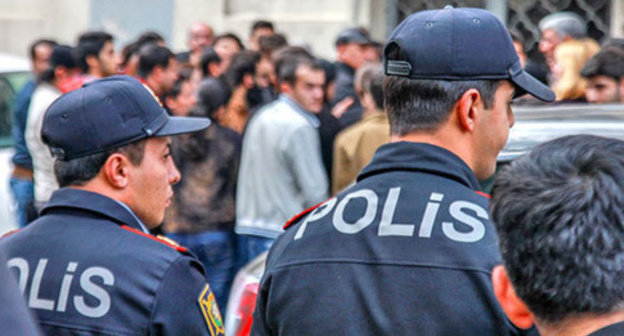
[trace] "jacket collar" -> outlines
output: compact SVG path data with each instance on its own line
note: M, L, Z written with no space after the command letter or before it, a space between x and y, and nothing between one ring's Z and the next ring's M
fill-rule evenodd
M62 208L69 208L81 210L94 213L100 216L108 218L120 225L126 225L138 230L143 231L142 225L131 211L113 199L100 194L88 191L70 188L61 188L53 193L51 198L42 211L42 215L53 212Z
M320 125L320 121L316 115L303 109L298 103L287 95L282 93L279 97L278 100L282 101L288 105L295 111L299 114L303 116L313 127L318 128Z
M365 167L357 177L358 182L371 176L388 171L395 171L399 170L412 171L416 171L438 175L454 180L476 191L480 190L480 185L476 177L472 171L461 158L446 149L436 146L424 143L402 142L384 144L376 151L370 164Z

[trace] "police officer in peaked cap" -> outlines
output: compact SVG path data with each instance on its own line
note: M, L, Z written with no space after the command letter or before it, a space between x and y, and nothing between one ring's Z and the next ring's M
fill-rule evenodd
M61 187L42 210L41 217L24 229L0 240L0 247L7 256L9 268L16 274L19 286L45 333L60 335L223 335L223 324L214 297L205 279L202 265L183 248L151 236L147 231L160 224L173 195L172 185L180 180L180 175L172 160L169 149L172 135L203 130L210 124L208 119L169 117L150 91L137 80L127 76L115 76L85 84L82 88L62 96L51 105L45 115L41 132L44 140L55 157L55 175Z
M510 105L514 96L527 93L545 101L555 100L553 92L524 71L516 54L508 30L489 12L481 9L448 7L443 9L418 12L405 19L392 33L384 48L385 102L390 124L391 142L378 149L369 165L362 170L355 184L318 206L296 217L287 224L288 229L275 242L268 255L266 271L260 284L252 329L252 335L511 335L524 333L507 320L493 293L490 277L491 268L500 262L496 234L487 212L489 196L481 191L479 181L494 175L497 155L505 144L514 119Z

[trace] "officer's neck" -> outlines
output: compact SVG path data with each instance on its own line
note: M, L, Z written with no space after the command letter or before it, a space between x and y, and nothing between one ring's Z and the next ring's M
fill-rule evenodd
M472 146L472 140L470 135L446 123L433 130L420 130L401 135L391 134L390 142L404 142L425 143L443 148L455 154L470 167L473 172L475 171L474 152Z

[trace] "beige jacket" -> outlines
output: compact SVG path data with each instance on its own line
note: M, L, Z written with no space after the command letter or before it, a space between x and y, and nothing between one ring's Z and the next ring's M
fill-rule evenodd
M389 124L387 117L385 113L377 113L369 116L339 133L335 140L334 147L334 154L332 174L332 194L335 194L353 183L358 174L364 166L368 164L377 148L383 144L388 142L390 137Z

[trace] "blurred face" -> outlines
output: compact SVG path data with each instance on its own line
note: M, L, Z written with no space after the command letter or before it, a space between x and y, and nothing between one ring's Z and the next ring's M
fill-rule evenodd
M300 65L296 71L296 80L294 86L288 85L289 89L287 93L292 98L306 111L314 113L318 113L322 109L323 103L323 96L325 76L323 69L313 69L306 65Z
M562 42L562 40L556 32L552 29L547 29L542 32L542 36L539 45L539 51L545 56L546 60L549 65L553 62L554 58L554 52L555 48L558 44Z
M595 76L587 79L587 85L585 94L588 102L593 103L621 103L620 85L616 80L610 77L599 75L601 76Z
M170 150L171 137L153 137L146 140L143 159L140 165L136 166L132 166L131 179L129 183L135 201L131 208L138 218L149 228L153 228L159 225L163 221L166 208L170 205L173 194L172 185L178 182L181 177L171 157Z
M218 54L222 61L221 64L223 71L228 67L232 57L234 54L240 51L240 48L238 44L235 40L228 38L224 38L218 40L216 44L213 47L216 53Z
M211 27L207 25L203 24L196 24L191 27L189 39L189 46L192 51L199 51L211 45L214 39L214 35Z
M182 83L180 94L176 98L168 100L167 105L176 116L187 116L196 103L196 99L194 87L193 83L189 80Z
M118 59L116 56L113 45L111 41L107 41L103 47L100 51L98 55L98 60L100 68L100 73L102 77L105 77L113 75L117 73L118 63Z
M357 69L366 63L367 59L367 47L368 46L354 43L349 43L344 45L339 46L339 60L348 65L353 69Z
M516 53L520 61L523 68L525 67L527 57L524 51L524 49L521 43L517 41L513 41L513 45Z
M365 46L364 47L364 57L366 62L380 62L381 60L381 55L379 49L374 45L367 45Z
M47 69L49 61L53 48L47 44L43 43L38 45L35 49L35 56L33 60L33 71L37 76L41 74L45 70Z
M478 156L480 160L475 168L475 175L481 180L488 178L494 174L496 167L496 160L499 153L503 148L507 141L510 129L514 123L514 117L510 106L514 92L514 88L510 82L504 81L497 89L491 109L484 109L482 113L483 117L479 119L476 131Z
M253 31L253 32L250 38L250 46L252 50L258 51L259 47L258 43L261 36L269 36L275 34L273 30L274 29L266 28L258 28Z
M267 57L262 57L256 67L257 68L256 73L256 83L259 87L264 88L271 87L275 87L277 83L277 80L273 64L270 59L266 58Z
M160 82L162 91L160 94L170 91L178 78L178 65L175 57L171 57L167 68L162 69L162 73Z

